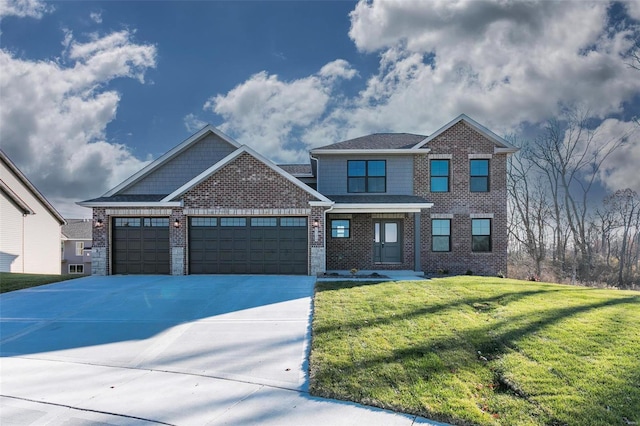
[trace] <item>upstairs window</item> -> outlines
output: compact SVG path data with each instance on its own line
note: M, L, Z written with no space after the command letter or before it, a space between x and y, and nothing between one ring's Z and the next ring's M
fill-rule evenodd
M472 219L472 251L477 252L491 252L491 219Z
M451 219L432 219L432 251L437 252L447 252L451 251Z
M76 256L82 256L83 254L84 246L84 242L76 242L75 245L76 246L75 251Z
M489 192L489 160L485 159L475 159L470 161L470 192Z
M431 192L449 192L450 190L449 182L450 170L450 160L430 160L430 186Z
M348 192L353 193L382 193L386 192L386 160L350 160L348 163Z

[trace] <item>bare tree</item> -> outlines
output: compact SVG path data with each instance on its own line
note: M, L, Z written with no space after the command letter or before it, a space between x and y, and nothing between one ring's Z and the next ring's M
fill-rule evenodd
M535 171L533 163L528 160L526 150L522 150L517 154L511 157L508 168L507 181L507 188L513 212L512 217L513 226L509 229L514 239L520 243L533 263L536 275L540 276L542 263L546 257L546 237L548 221L550 212L546 190L540 179L532 179Z
M566 220L574 250L574 265L573 274L583 281L591 279L591 264L592 248L589 242L587 214L589 210L589 195L603 163L626 139L603 140L587 124L588 113L581 113L576 110L566 112L566 119L549 121L542 136L535 141L530 159L547 179L553 204L553 214L556 225L555 234L556 250L563 250L557 254L564 256L562 220Z
M625 287L625 276L630 278L632 269L631 267L635 256L634 246L636 243L638 231L640 227L640 198L636 192L628 188L624 190L619 190L605 199L605 204L610 205L612 210L616 216L617 225L621 228L621 238L618 256L619 261L618 266L617 283L619 287Z

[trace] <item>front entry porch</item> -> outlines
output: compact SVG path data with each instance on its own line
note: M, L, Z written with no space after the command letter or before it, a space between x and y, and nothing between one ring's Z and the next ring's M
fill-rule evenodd
M420 265L416 261L416 231L416 220L420 221L414 213L341 213L327 215L326 233L327 237L327 270L350 270L354 268L360 270L420 270Z

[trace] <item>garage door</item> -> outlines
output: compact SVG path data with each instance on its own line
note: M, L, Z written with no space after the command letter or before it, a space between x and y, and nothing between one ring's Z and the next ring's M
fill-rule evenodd
M112 274L170 274L169 241L169 218L121 218L113 218L112 259Z
M307 274L308 244L307 218L303 217L192 217L189 222L189 270L191 274Z

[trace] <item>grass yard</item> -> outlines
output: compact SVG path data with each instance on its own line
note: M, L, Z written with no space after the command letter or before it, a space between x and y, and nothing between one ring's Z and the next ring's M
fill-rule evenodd
M81 277L83 275L50 275L30 274L12 273L0 272L0 293L3 293L28 288Z
M640 425L640 292L595 289L494 278L461 276L418 281L372 283L358 282L321 282L317 284L310 365L311 393L315 395L359 402L370 405L411 413L454 424L509 425Z

